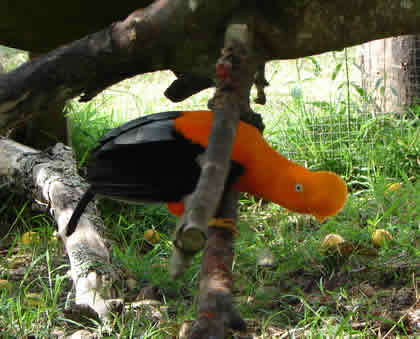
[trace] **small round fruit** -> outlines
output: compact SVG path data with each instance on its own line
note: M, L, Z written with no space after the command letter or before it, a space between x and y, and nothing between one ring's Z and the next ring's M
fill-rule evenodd
M387 230L381 229L376 229L372 234L372 242L373 242L375 246L379 247L381 246L388 241L392 240L392 236Z
M325 252L327 252L331 254L336 253L342 255L342 247L345 243L345 241L343 237L337 234L330 234L326 235L321 244L321 249Z
M143 235L144 240L145 240L153 244L159 243L160 237L159 233L151 229L149 229L144 232L144 237Z
M126 284L129 290L134 290L136 289L138 285L138 281L133 278L129 278L126 280Z
M21 237L21 242L26 245L28 245L34 243L41 241L40 240L39 234L35 233L37 232L29 231L31 232L25 232Z
M398 190L402 187L402 183L400 183L396 182L398 183L393 183L388 185L386 191L387 192L393 192Z
M345 242L344 238L337 234L328 234L324 239L322 242L321 247L328 250L329 249L334 249L338 247L338 245Z

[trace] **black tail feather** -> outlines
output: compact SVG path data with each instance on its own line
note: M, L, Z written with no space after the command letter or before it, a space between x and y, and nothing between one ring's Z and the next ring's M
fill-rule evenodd
M76 229L78 223L81 216L84 212L89 202L94 198L95 194L91 188L89 188L84 194L78 203L68 223L66 232L66 236L68 237L73 234Z

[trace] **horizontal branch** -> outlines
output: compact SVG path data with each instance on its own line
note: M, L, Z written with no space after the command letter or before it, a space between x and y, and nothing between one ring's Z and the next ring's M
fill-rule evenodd
M276 59L292 59L337 50L378 39L407 34L416 34L420 33L418 22L420 15L420 0L398 1L379 0L359 1L335 0L335 1L311 0L290 2L286 5L282 2L261 2L259 6L260 11L255 15L256 31L269 60Z
M214 78L213 68L223 44L223 36L230 18L241 12L251 24L255 36L256 58L261 65L267 60L296 58L338 49L376 39L403 34L419 33L420 0L400 1L375 0L369 1L354 1L338 0L325 2L320 0L284 2L267 1L245 4L238 0L213 1L195 0L157 0L144 9L136 10L124 20L111 25L102 30L60 48L25 64L13 72L0 76L0 130L8 128L54 102L61 102L82 94L82 100L88 100L109 86L137 74L167 69L193 80L190 88L182 81L172 87L167 93L175 100L181 100L201 89L211 85Z
M0 76L0 130L13 125L25 119L33 113L41 111L52 102L62 102L82 94L81 100L87 101L109 86L134 75L165 69L177 69L183 74L191 71L191 62L196 59L216 59L218 52L217 27L239 2L239 0L212 1L210 5L208 1L158 0L145 9L135 11L123 21L114 24L102 30L26 63L14 71ZM185 54L176 52L188 49L190 57L185 58ZM212 73L210 63L207 74ZM206 14L213 14L211 21ZM201 25L196 25L197 20L201 21ZM214 49L213 56L208 51ZM199 70L205 73L205 67Z

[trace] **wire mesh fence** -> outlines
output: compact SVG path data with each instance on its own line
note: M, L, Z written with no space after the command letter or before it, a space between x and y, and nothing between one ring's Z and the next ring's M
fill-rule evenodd
M299 90L290 90L291 100L284 106L287 112L282 120L281 127L268 134L271 142L286 156L300 162L315 157L322 163L364 156L358 153L362 145L364 150L377 147L378 143L385 144L397 129L404 129L405 125L397 122L406 119L419 119L419 114L415 107L416 97L420 91L420 39L414 36L380 40L360 45L325 60L326 55L318 59L322 66L331 68L328 81L336 83L332 91L335 95L325 97L315 76L299 83ZM322 76L329 73L325 70Z

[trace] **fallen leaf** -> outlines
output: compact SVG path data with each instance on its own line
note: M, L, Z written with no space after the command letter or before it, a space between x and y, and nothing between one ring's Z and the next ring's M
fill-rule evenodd
M0 288L3 289L7 289L7 290L11 289L13 285L12 284L11 282L5 279L0 279Z
M26 232L21 236L21 240L22 244L28 245L39 242L40 241L40 237L38 233L37 232L29 231L31 232Z
M40 294L38 293L27 293L25 296L25 302L28 304L36 306L40 305L42 303L42 299Z
M365 283L360 284L359 289L360 287L360 291L368 297L372 297L376 295L376 289L374 288L369 284L365 282Z

